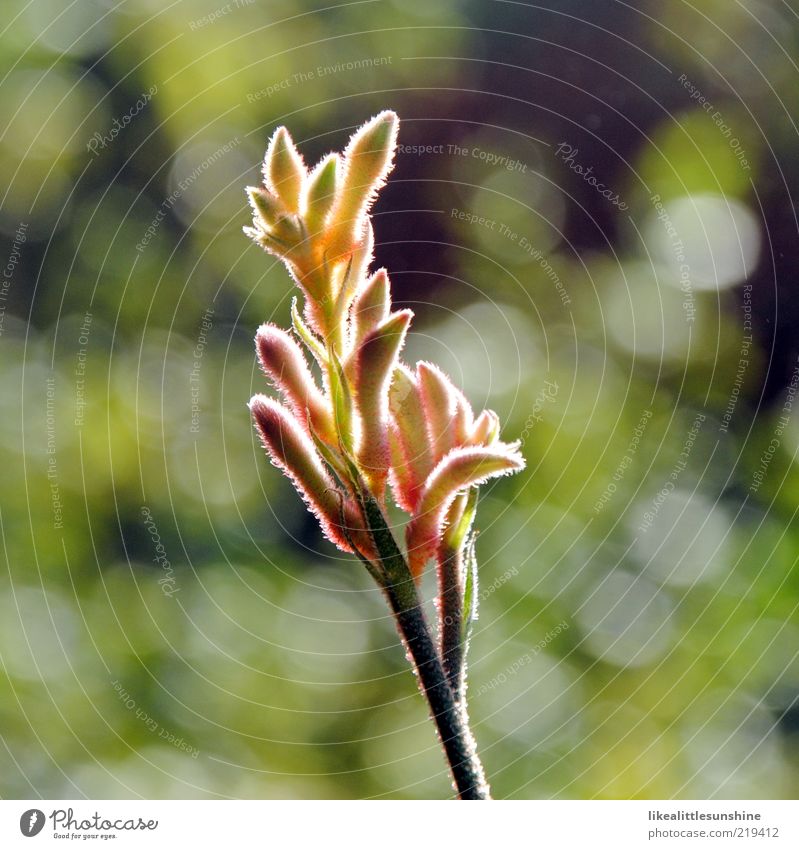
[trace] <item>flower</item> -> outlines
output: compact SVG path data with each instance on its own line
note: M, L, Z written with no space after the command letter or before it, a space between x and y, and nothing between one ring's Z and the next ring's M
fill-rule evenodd
M399 118L391 111L383 111L354 133L342 155L330 153L309 171L285 127L278 128L269 142L263 166L263 185L248 188L254 223L244 231L261 247L283 260L304 295L304 311L293 310L294 335L272 324L263 324L255 336L260 364L282 401L256 395L249 404L262 442L273 463L285 472L316 516L326 536L343 551L356 551L363 559L377 560L377 549L364 502L369 498L384 508L388 486L396 502L410 517L406 532L407 563L417 581L431 557L450 557L453 540L463 547L471 521L464 492L492 478L524 468L518 444L499 440L499 421L494 411L484 410L476 417L462 392L435 365L420 361L413 369L401 361L401 353L413 316L412 310L392 310L390 278L384 268L371 273L373 237L369 211L393 164ZM321 368L322 386L318 385L299 342L303 343Z

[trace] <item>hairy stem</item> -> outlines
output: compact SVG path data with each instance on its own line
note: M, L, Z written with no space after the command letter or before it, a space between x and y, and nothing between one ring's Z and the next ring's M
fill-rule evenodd
M386 590L400 633L417 670L420 686L428 702L453 778L459 797L465 800L481 800L490 799L490 791L465 712L456 700L447 680L411 579L411 588L390 586Z
M460 701L463 695L464 683L463 618L462 550L449 548L439 562L440 635L441 655L445 674L456 699Z
M449 682L425 618L414 580L375 499L368 497L362 499L363 514L381 559L384 580L380 582L386 594L401 636L417 672L420 687L428 702L452 775L460 799L477 800L490 799L490 791L469 725L466 711Z

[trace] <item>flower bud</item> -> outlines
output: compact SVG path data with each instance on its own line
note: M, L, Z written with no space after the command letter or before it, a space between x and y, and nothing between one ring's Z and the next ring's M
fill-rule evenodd
M470 433L468 440L468 445L482 445L487 446L492 444L498 440L500 432L500 424L497 414L492 410L487 409L482 411L475 421Z
M330 406L316 384L301 348L289 333L273 325L263 324L256 333L256 347L263 370L280 392L298 420L312 427L319 437L329 444L336 445Z
M434 466L429 449L425 414L418 384L414 373L401 363L395 370L389 394L389 404L399 451L395 450L395 458L392 463L393 472L392 479L395 497L399 505L410 514L415 510L425 481Z
M389 386L413 313L409 310L403 310L393 314L368 335L356 353L355 366L356 403L361 425L361 434L357 453L359 464L375 495L382 498L390 464L388 435L389 423Z
M464 443L467 439L472 428L473 414L470 405L463 395L443 372L435 366L421 361L417 366L417 373L424 407L432 458L435 463L453 448Z
M310 512L316 516L326 537L344 552L352 552L342 525L342 508L344 496L338 489L325 469L311 440L290 412L279 403L262 395L255 395L249 405L263 445L274 465L281 469L291 481L306 503Z
M350 318L353 347L358 347L370 332L388 317L390 310L391 304L389 279L385 269L380 269L367 280L365 285L361 287L352 305Z
M289 212L295 213L299 212L300 197L306 173L303 161L285 127L279 127L272 136L265 156L263 172L266 186L284 205Z
M309 236L314 237L323 230L327 216L335 200L338 170L340 166L340 157L336 154L330 154L319 162L310 174L306 182L302 208L304 219Z
M344 153L342 181L331 215L331 228L328 240L328 252L331 259L350 252L357 242L362 226L362 220L375 198L378 191L384 184L386 176L393 166L393 157L396 144L398 121L396 114L387 110L374 117L353 135Z
M416 512L406 531L407 550L410 570L415 579L419 580L427 561L434 553L442 533L446 513L459 490L481 484L491 478L507 474L524 468L524 460L518 452L516 444L498 444L487 448L474 447L455 448L444 457L429 476Z

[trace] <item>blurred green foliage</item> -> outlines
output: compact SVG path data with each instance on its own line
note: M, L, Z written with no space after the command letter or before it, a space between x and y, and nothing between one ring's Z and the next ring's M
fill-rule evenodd
M0 56L7 118L0 134L5 275L0 282L0 432L2 561L0 584L0 794L4 797L443 797L450 792L444 762L384 604L361 566L325 544L301 502L256 446L245 403L263 385L251 346L255 327L266 319L287 326L292 288L282 267L247 241L244 186L255 182L267 138L285 122L310 161L344 143L352 127L384 107L399 111L405 145L444 145L440 153L403 152L377 209L377 263L389 266L396 296L418 312L405 358L437 360L475 403L497 409L507 438L522 437L528 470L485 489L479 513L482 605L471 658L471 715L497 797L795 797L799 790L799 554L795 314L797 150L796 17L778 4L763 4L762 21L724 3L618 5L557 1L535 9L503 2L384 0L329 7L292 0L187 3L9 0ZM555 150L563 143L630 207L619 212ZM659 195L685 248L690 284L681 289L681 261L651 196ZM745 168L711 113L730 126L750 166ZM700 107L680 78L683 74L713 107ZM479 151L520 163L503 169ZM461 210L495 225L462 221Z

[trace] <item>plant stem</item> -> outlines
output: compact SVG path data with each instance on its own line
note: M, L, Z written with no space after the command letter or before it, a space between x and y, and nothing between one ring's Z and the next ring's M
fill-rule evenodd
M370 570L386 594L401 636L417 672L420 687L428 702L453 778L459 798L466 800L490 800L490 791L469 725L465 704L450 684L426 621L414 580L390 530L378 501L359 483L360 503L364 519L377 550L382 569Z
M464 667L463 634L463 621L462 550L449 548L439 562L440 643L442 661L445 674L456 699L460 700L463 696L465 672Z
M461 800L490 800L490 791L476 748L476 744L468 723L466 711L456 699L448 682L422 610L412 579L409 585L388 585L386 592L401 635L418 673L420 687L426 698L451 770L455 786Z

